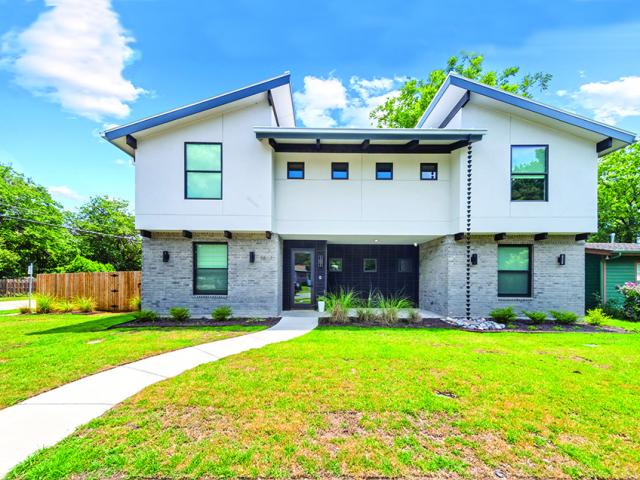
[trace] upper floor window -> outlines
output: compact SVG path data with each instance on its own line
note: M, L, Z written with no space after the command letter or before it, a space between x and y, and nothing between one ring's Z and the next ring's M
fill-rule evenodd
M511 201L548 201L548 146L544 145L513 145L511 148Z
M531 297L531 267L532 251L530 245L498 245L498 296L505 297Z
M336 179L349 179L349 164L346 162L332 162L331 167L331 178L335 180Z
M393 163L376 163L376 180L393 180Z
M437 180L438 176L438 167L437 163L420 163L420 180Z
M304 171L305 171L303 162L287 162L287 179L304 179Z
M222 145L219 143L201 143L189 142L185 144L185 199L222 199Z

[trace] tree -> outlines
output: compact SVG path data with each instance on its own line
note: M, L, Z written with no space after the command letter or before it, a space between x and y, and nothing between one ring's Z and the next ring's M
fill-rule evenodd
M110 264L106 264L91 260L78 254L72 262L65 266L56 268L56 271L62 273L89 272L112 272L116 269Z
M610 233L615 233L617 242L635 242L637 237L640 233L640 144L636 143L624 149L607 155L600 161L599 168L598 207L598 233L591 237L590 241L607 241Z
M14 170L11 166L0 165L0 277L16 277L25 276L29 262L34 262L36 272L51 272L59 265L68 263L77 253L77 246L74 238L65 227L68 218L61 205L53 200L47 190Z
M530 98L532 89L546 90L552 78L551 74L540 72L524 75L519 79L517 78L521 67L508 67L500 72L483 70L484 56L462 52L460 57L454 56L450 57L445 68L431 71L426 80L410 79L402 87L398 96L387 99L385 103L375 108L370 114L370 118L377 121L377 127L398 128L414 128L424 112L445 80L448 72L455 72L467 78L478 81L491 86L496 86L506 91Z
M92 198L80 208L73 221L74 226L80 229L103 233L109 235L98 235L84 234L79 237L78 244L83 255L92 260L105 264L110 264L117 270L139 270L141 266L141 242L136 229L134 217L129 211L129 205L126 200L114 199L107 196L97 196Z

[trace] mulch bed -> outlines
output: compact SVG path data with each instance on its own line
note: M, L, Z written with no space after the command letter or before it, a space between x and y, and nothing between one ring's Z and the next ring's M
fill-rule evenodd
M361 322L355 317L350 318L348 323L335 322L329 317L321 317L319 320L319 326L358 327L374 327L397 328L430 328L455 329L456 327L438 318L424 318L419 322L413 322L405 319L401 319L395 324L389 324L382 322L370 321L372 322Z
M238 317L225 321L217 321L205 318L197 319L191 319L184 321L178 321L168 318L161 318L155 321L143 320L136 319L126 322L110 326L109 329L120 328L155 327L209 327L232 326L260 326L271 327L278 323L281 317L272 317L264 318L261 322L251 318Z

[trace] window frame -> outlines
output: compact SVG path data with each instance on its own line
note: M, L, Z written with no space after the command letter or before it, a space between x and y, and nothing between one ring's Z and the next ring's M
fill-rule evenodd
M510 202L549 202L549 144L510 144ZM545 149L545 173L513 173L513 155L514 147L516 148L520 147L543 148ZM544 175L544 198L541 200L513 200L513 184L514 174L517 178L518 176L537 175Z
M526 294L519 293L515 294L501 294L499 291L499 276L501 272L513 272L515 271L524 272L524 270L501 270L497 268L497 281L496 285L498 298L531 298L533 290L533 245L529 244L500 244L496 246L498 250L502 247L524 247L528 248L528 268L527 272L528 284L528 289ZM499 261L499 254L496 250L498 263Z
M421 181L438 181L439 177L438 176L438 163L430 162L422 162L420 164L419 177ZM422 177L423 170L424 169L422 168L427 166L431 166L435 167L435 178L431 178L431 179Z
M226 242L192 242L192 258L193 266L192 279L193 295L197 295L201 296L205 295L210 296L228 296L229 286L229 278L228 274L229 270L229 244ZM227 286L224 293L207 291L199 291L197 287L197 271L199 270L197 266L197 245L226 245L227 265L227 269L217 268L204 268L201 270L227 270Z
M341 257L330 257L328 263L327 267L329 273L342 273L343 269L343 258ZM331 268L331 264L333 260L339 260L340 266L339 270L332 270Z
M388 181L393 180L393 170L394 170L393 166L393 162L376 162L375 173L375 179L381 181ZM390 171L391 175L390 178L378 178L378 174L380 171L380 167L384 165L386 166L386 165L390 166Z
M378 270L377 269L378 265L377 258L366 257L368 258L363 258L363 273L377 273ZM372 260L374 262L375 266L374 270L366 270L365 265L368 260Z
M349 178L349 162L331 162L331 179L334 180L348 180ZM345 166L346 176L345 178L338 178L334 177L334 167L338 167L336 166Z
M189 200L223 200L223 146L222 142L194 142L190 141L188 142L184 142L183 152L184 160L184 199ZM191 144L196 145L220 145L220 170L188 170L187 165L187 145ZM188 197L188 173L193 173L220 173L220 197Z
M293 162L287 162L287 179L290 180L304 180L305 178L305 162L295 161L291 161ZM301 165L302 177L291 177L290 175L291 167L295 165Z

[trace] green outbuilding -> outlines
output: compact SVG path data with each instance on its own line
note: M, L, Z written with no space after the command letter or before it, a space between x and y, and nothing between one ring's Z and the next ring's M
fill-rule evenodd
M623 302L623 298L617 287L627 282L640 282L640 243L588 243L585 246L585 301L587 310L596 306L597 298L601 298L602 302L613 301Z

